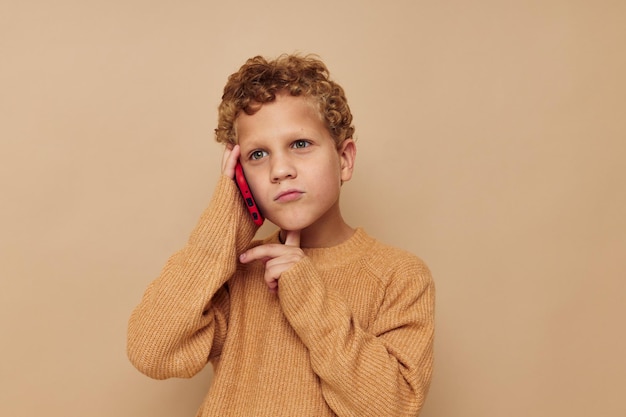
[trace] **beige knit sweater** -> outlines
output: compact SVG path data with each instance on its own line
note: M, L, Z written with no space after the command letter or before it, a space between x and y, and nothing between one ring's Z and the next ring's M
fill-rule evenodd
M306 257L280 276L278 294L271 294L263 281L263 263L239 264L236 256L258 242L251 242L257 227L249 220L232 179L222 176L211 201L185 247L170 258L159 277L149 285L140 303L131 315L128 332L128 354L131 361L140 371L153 378L192 377L210 361L214 367L214 381L197 416L272 416L359 416L418 416L430 383L433 357L434 305L434 286L429 271L423 262L411 254L379 243L359 228L348 241L331 248L303 249ZM277 242L276 234L265 241Z

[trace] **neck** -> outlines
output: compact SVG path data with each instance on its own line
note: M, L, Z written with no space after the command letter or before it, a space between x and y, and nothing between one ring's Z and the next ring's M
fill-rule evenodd
M300 247L305 248L322 248L335 246L342 243L352 237L355 230L344 221L340 213L336 212L326 218L319 219L317 222L301 230L300 239ZM279 237L283 243L285 239L285 231L281 230Z

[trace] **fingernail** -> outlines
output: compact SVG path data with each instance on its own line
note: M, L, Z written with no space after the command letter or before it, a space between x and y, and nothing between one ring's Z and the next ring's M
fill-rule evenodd
M245 260L246 254L244 253L239 256L239 259L242 263Z

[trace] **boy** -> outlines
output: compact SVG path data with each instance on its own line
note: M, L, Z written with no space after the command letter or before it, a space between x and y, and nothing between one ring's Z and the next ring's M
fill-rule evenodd
M360 229L353 229L343 220L339 206L340 185L351 178L356 154L351 114L342 88L330 79L325 65L314 57L284 56L269 62L261 57L252 58L228 79L219 109L217 141L225 144L221 176L212 199L185 247L169 259L160 276L151 284L129 320L128 357L139 370L152 378L192 377L210 361L214 367L214 381L197 415L207 416L417 416L430 384L433 354L434 287L429 271L421 260L403 251L381 244ZM241 162L261 213L280 229L264 241L252 241L257 228L247 213L233 179L237 159Z

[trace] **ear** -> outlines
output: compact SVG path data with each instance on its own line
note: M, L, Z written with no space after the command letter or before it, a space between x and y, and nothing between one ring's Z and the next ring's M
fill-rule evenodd
M356 155L356 144L352 138L348 138L343 141L340 145L338 149L338 154L340 159L341 179L342 183L351 179L354 167Z

